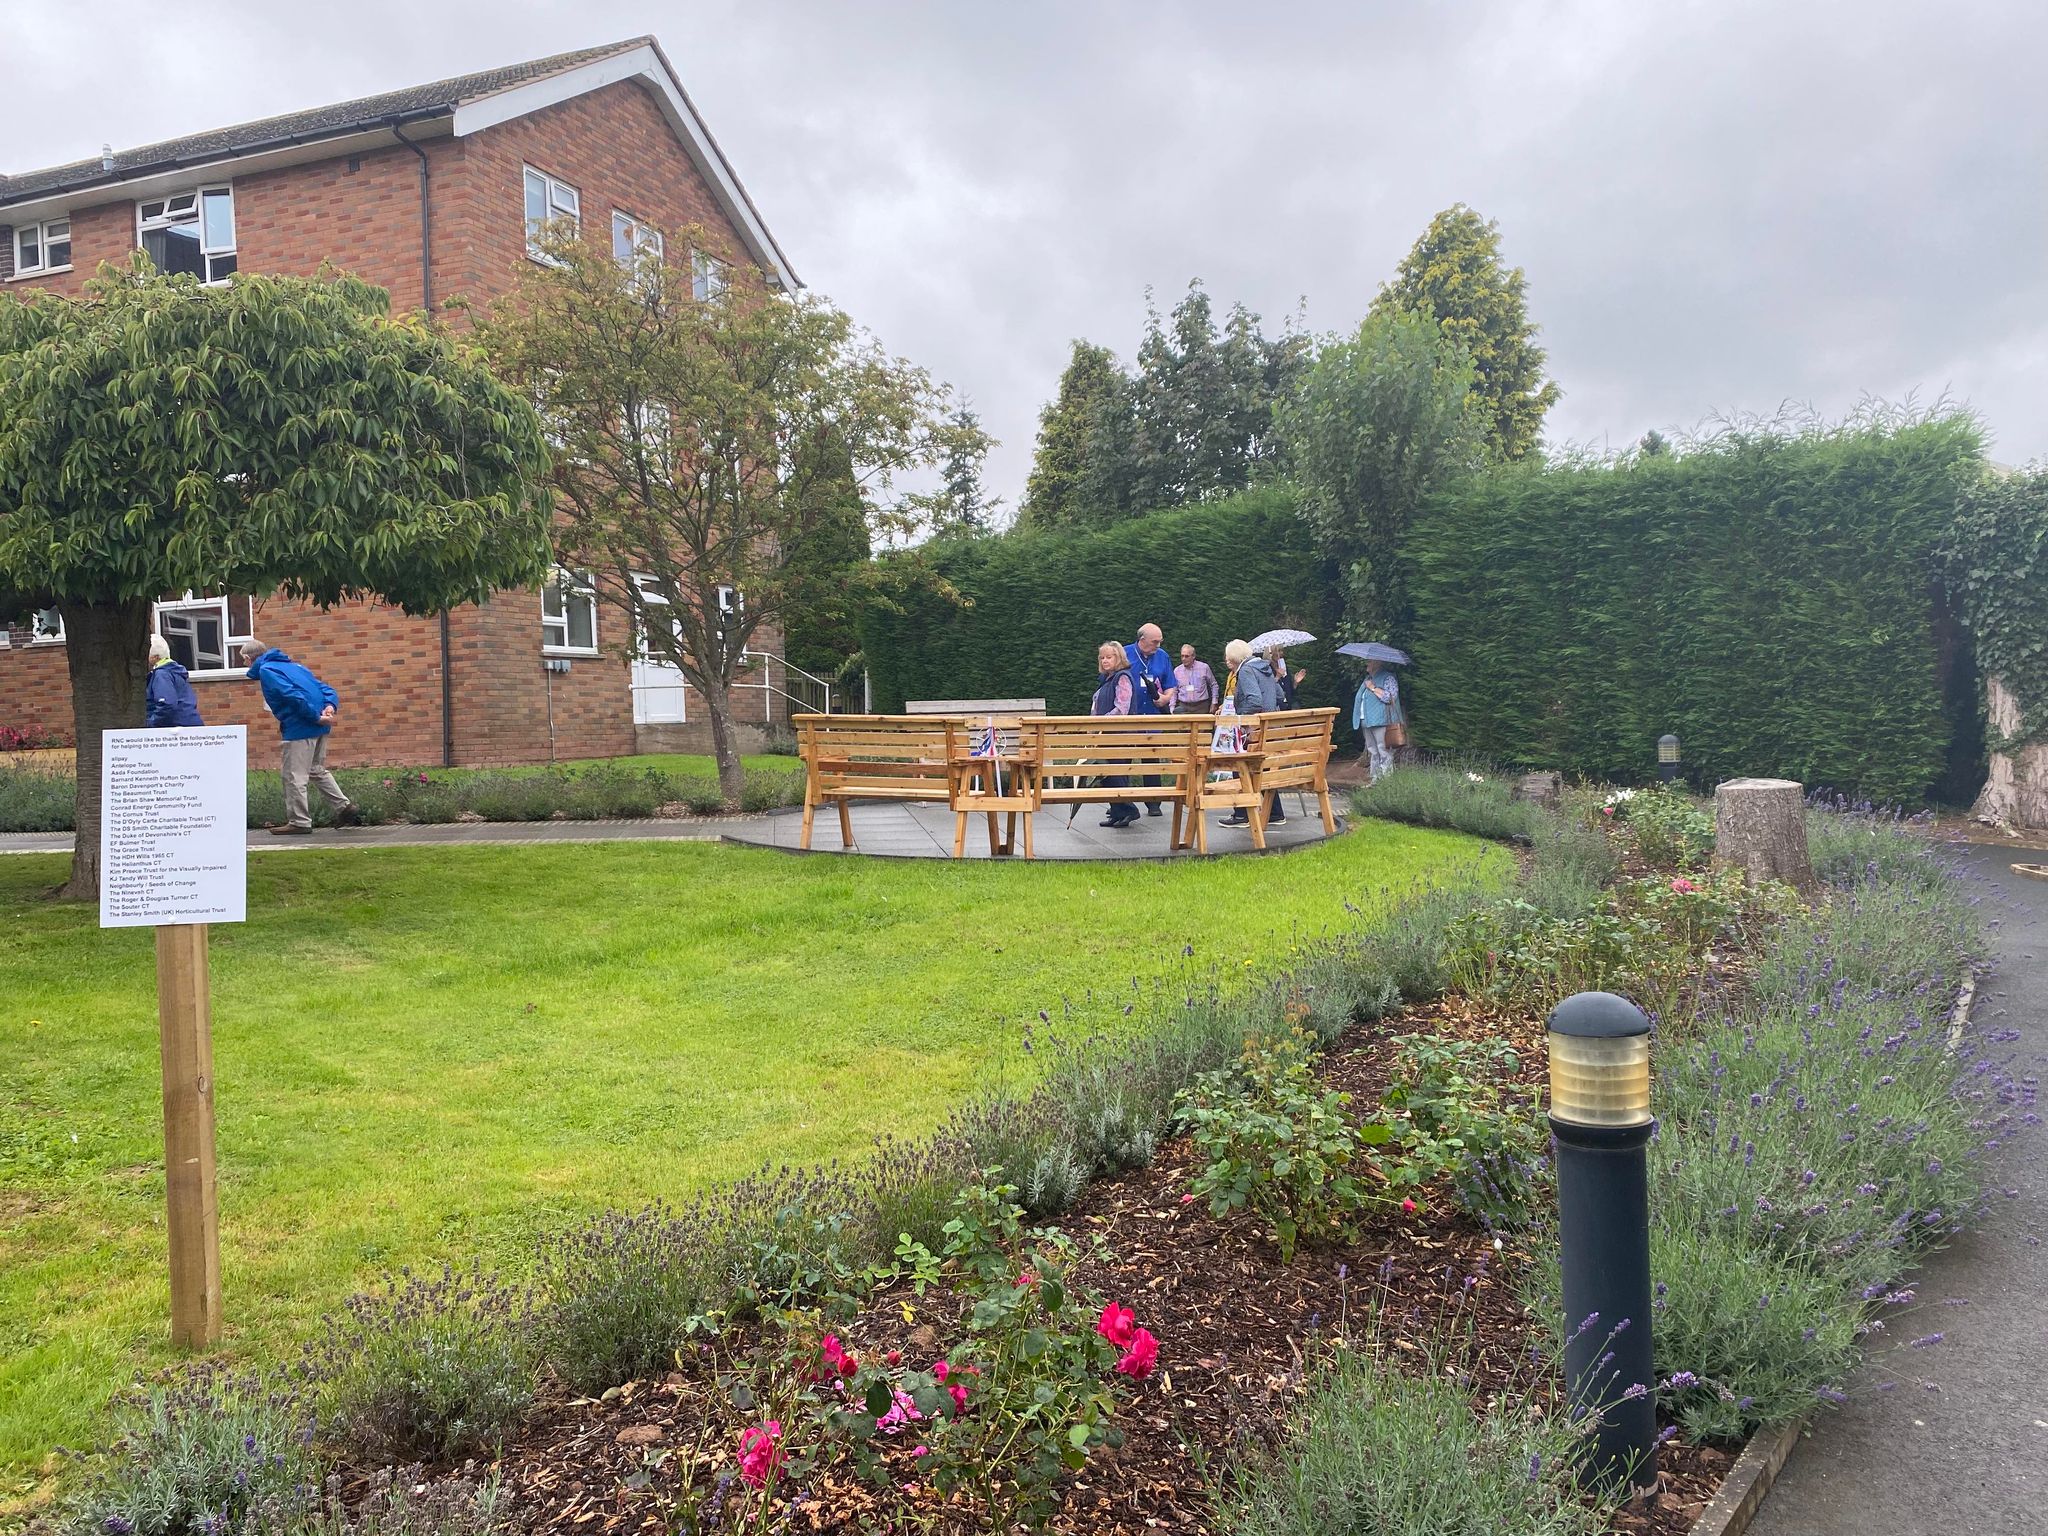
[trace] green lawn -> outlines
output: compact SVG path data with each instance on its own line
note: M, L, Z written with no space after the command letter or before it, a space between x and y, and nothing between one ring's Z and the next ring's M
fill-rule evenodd
M1018 1070L1017 1021L1084 989L1182 965L1281 956L1301 936L1355 923L1344 902L1375 912L1419 881L1507 855L1454 835L1366 820L1333 843L1279 857L1167 863L998 865L825 858L684 843L314 852L251 861L248 924L214 929L212 948L227 1351L248 1360L285 1348L323 1311L388 1265L481 1253L516 1269L537 1230L595 1206L677 1196L764 1163L858 1154L877 1131L921 1132L987 1073ZM63 870L59 856L0 857L0 1467L33 1483L51 1445L89 1441L113 1390L165 1359L160 1102L150 932L98 930L92 911L42 901Z

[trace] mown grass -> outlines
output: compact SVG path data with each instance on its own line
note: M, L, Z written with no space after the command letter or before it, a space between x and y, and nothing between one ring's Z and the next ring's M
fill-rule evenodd
M1331 843L1277 858L1144 864L1003 866L809 858L707 845L605 845L323 852L252 863L248 924L214 930L213 956L227 1354L272 1359L349 1291L398 1264L475 1254L519 1274L538 1232L578 1213L686 1194L760 1165L858 1155L875 1135L931 1127L979 1081L1024 1070L1010 1043L1040 1007L1190 963L1227 965L1253 977L1305 935L1372 922L1420 882L1508 871L1507 855L1443 833L1369 822ZM0 860L0 1242L0 1465L29 1472L53 1444L88 1441L112 1392L164 1361L161 1128L149 933L97 930L92 912L39 899L62 875L60 857Z

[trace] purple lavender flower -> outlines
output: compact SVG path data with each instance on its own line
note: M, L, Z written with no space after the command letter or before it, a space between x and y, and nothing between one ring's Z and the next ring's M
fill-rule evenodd
M1943 1332L1935 1332L1911 1341L1910 1347L1917 1348L1929 1347L1943 1342L1944 1336Z

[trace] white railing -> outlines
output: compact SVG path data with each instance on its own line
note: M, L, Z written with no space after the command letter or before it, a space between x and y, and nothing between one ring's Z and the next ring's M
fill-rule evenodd
M774 723L776 698L786 702L786 713L836 713L844 709L832 683L792 664L776 653L750 650L742 652L742 666L731 684L735 720ZM685 723L689 717L688 699L695 690L678 672L657 679L637 678L630 684L636 696L650 693L675 700L673 717L663 708L658 711L636 711L636 719L644 712L651 717L646 723ZM759 695L759 708L746 696L751 693Z

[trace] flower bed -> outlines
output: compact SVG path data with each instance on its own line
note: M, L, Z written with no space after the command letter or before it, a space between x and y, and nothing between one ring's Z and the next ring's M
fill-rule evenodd
M1951 1054L1940 1021L1976 939L1968 909L1925 845L1871 820L1828 825L1815 854L1839 887L1818 909L1650 858L1699 860L1680 805L1646 847L1592 795L1528 824L1529 868L1511 896L1474 884L1417 900L1388 932L1304 950L1285 977L1249 992L1219 984L1083 1005L1110 1032L1028 1043L1051 1061L1038 1090L973 1102L930 1142L884 1145L864 1170L770 1175L686 1210L604 1218L553 1242L531 1295L486 1276L409 1283L358 1305L277 1412L346 1465L499 1451L495 1490L530 1523L553 1529L983 1529L1017 1520L1080 1533L1171 1529L1307 1535L1336 1508L1387 1531L1440 1529L1449 1516L1504 1532L1680 1531L1713 1489L1740 1434L1837 1399L1859 1335L1913 1302L1901 1281L1919 1247L1964 1223L1981 1203L1975 1152L2031 1117L2031 1084L2008 1078L1982 1038ZM1656 1382L1667 1477L1656 1500L1615 1510L1571 1486L1575 1429L1556 1401L1555 1247L1535 1120L1541 1015L1566 990L1616 986L1655 1006L1658 1138L1652 1147ZM213 1482L159 1475L138 1495L145 1435L78 1506L80 1525L168 1536L245 1507ZM1406 801L1454 825L1464 806L1497 825L1498 801L1452 785ZM1447 1445L1470 1471L1469 1488L1442 1474Z

